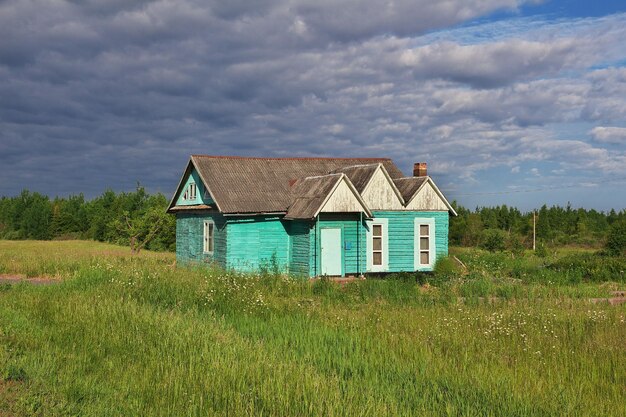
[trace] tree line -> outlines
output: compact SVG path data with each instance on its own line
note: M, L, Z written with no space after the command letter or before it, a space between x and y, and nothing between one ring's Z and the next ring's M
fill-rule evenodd
M453 202L453 205L459 216L451 217L449 235L451 245L470 246L487 246L490 250L495 243L497 249L507 247L532 248L533 232L533 213L535 225L536 240L540 246L581 245L591 247L601 247L605 245L611 231L626 223L626 208L618 212L613 209L607 212L581 208L574 209L569 204L565 207L543 205L539 210L523 212L516 208L505 205L493 207L477 207L472 211Z
M51 199L47 196L26 189L17 196L0 198L0 239L88 239L131 246L132 251L146 249L175 251L175 217L165 213L169 201L161 193L149 195L139 183L135 191L117 193L109 189L98 197L88 201L80 194ZM453 202L453 206L459 215L450 219L449 239L451 245L464 246L482 246L492 250L508 248L521 250L532 246L533 226L533 211L523 212L516 208L505 205L493 207L477 207L473 211ZM545 205L536 211L536 239L540 246L559 246L573 244L595 247L602 247L610 237L610 231L620 224L626 224L626 210L605 212L588 209Z
M82 193L65 197L57 197L53 199L39 193L23 190L17 197L0 197L0 239L35 239L40 240L63 239L87 239L131 246L133 253L143 249L175 251L175 218L165 212L169 202L163 194L148 194L142 186L138 185L135 191L117 193L109 189L97 198L87 201Z

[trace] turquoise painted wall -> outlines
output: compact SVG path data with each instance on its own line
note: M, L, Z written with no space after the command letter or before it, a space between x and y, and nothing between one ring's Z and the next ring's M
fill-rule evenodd
M342 237L343 257L342 261L343 269L343 275L357 275L365 272L366 266L366 229L365 224L361 222L358 214L321 214L316 226L312 229L309 235L309 276L314 276L319 275L321 270L320 257L320 229L326 227L334 227L342 229Z
M356 275L366 272L367 264L367 226L354 214L321 214L317 223L309 221L285 221L277 216L232 217L227 220L222 214L206 212L196 213L177 213L177 262L182 263L196 262L200 263L213 261L222 267L245 271L257 271L262 268L272 268L273 262L282 271L298 276L315 276L320 274L320 229L326 227L342 229L342 267L344 275ZM433 218L435 222L435 236L436 258L448 254L448 238L449 216L448 212L408 211L374 211L374 218L388 218L388 239L389 245L388 272L414 271L414 218ZM213 255L203 254L203 222L211 218L215 223L215 250Z
M310 233L312 233L313 227L313 222L307 221L300 221L294 220L288 222L288 229L290 242L289 273L295 276L309 276L310 243Z
M226 267L242 271L257 271L262 268L271 268L274 262L282 272L288 272L290 242L289 235L287 230L289 226L287 221L282 221L278 216L251 216L249 217L232 217L228 219L227 228L228 237Z
M192 168L190 173L185 180L181 189L175 205L193 205L204 204L209 205L214 203L213 199L209 195L205 196L205 187L198 174L194 167ZM196 197L194 200L184 200L183 196L190 183L196 183L197 188Z
M227 231L225 217L218 213L212 213L206 212L192 213L184 212L176 214L176 256L177 262L181 264L192 263L207 263L214 262L222 267L226 267ZM213 220L215 224L214 235L214 250L213 255L203 253L204 220Z
M414 256L414 218L431 218L435 219L435 235L436 257L445 256L448 254L448 242L449 212L422 211L373 211L374 218L388 218L389 262L389 272L415 271Z

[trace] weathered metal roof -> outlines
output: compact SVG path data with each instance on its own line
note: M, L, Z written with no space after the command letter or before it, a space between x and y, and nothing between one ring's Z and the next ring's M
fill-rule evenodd
M396 186L402 195L404 201L408 203L423 184L427 181L428 177L406 177L402 178L394 178L393 181Z
M347 186L351 191L361 207L360 211L364 212L367 217L371 217L371 212L354 186L346 175L342 173L334 173L322 176L308 177L295 182L292 187L292 199L293 203L288 210L285 219L313 219L325 206L332 193L338 186L341 181L345 181Z
M310 177L298 180L292 187L292 199L293 203L289 208L285 217L288 219L312 219L319 212L327 197L337 184L342 178L342 174L330 174L330 175Z
M235 157L193 155L190 160L202 179L220 211L227 214L242 213L271 213L286 212L295 200L291 184L296 180L314 176L324 176L341 168L358 165L383 164L392 178L403 177L402 173L389 158L281 158Z
M376 171L380 163L374 163L376 164L358 165L350 166L339 168L333 172L340 172L346 174L358 192L362 193Z
M457 216L457 213L433 181L429 176L423 176L421 177L406 177L393 179L393 181L405 200L405 204L408 205L426 182L429 182L432 186L435 192L440 198L453 216Z

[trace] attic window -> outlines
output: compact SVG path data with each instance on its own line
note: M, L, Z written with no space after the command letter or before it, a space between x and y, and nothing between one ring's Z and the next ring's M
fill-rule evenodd
M196 194L197 188L195 183L190 183L183 196L183 200L195 200L196 198Z

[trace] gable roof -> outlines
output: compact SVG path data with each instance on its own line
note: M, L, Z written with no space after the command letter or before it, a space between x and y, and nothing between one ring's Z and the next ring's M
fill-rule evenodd
M413 177L395 178L393 181L402 194L405 201L405 206L408 206L415 197L423 188L427 183L431 185L438 196L441 199L452 215L457 216L457 213L433 181L429 176L424 176L422 177Z
M402 178L396 178L392 180L402 195L404 201L408 203L426 181L428 177L406 177Z
M293 204L289 207L285 219L314 219L324 207L335 191L343 181L347 184L355 198L359 203L363 211L367 216L371 217L372 215L358 192L345 174L341 173L335 173L322 176L308 177L297 181L292 187L292 194Z
M184 175L195 168L220 211L226 214L245 213L286 213L292 204L294 196L290 185L295 180L315 176L324 176L341 168L356 165L368 165L382 163L392 179L404 176L390 159L386 158L275 158L192 155ZM182 185L182 179L168 209L173 207Z
M404 197L398 189L392 178L385 167L385 165L381 163L375 163L373 164L350 166L338 169L336 172L342 172L346 174L354 185L359 194L363 195L364 191L368 188L377 171L380 169L394 192L398 198L400 204L404 206Z
M362 193L370 181L377 169L378 169L379 163L372 163L374 164L359 165L355 165L343 167L333 171L337 173L342 173L346 174L358 192Z

